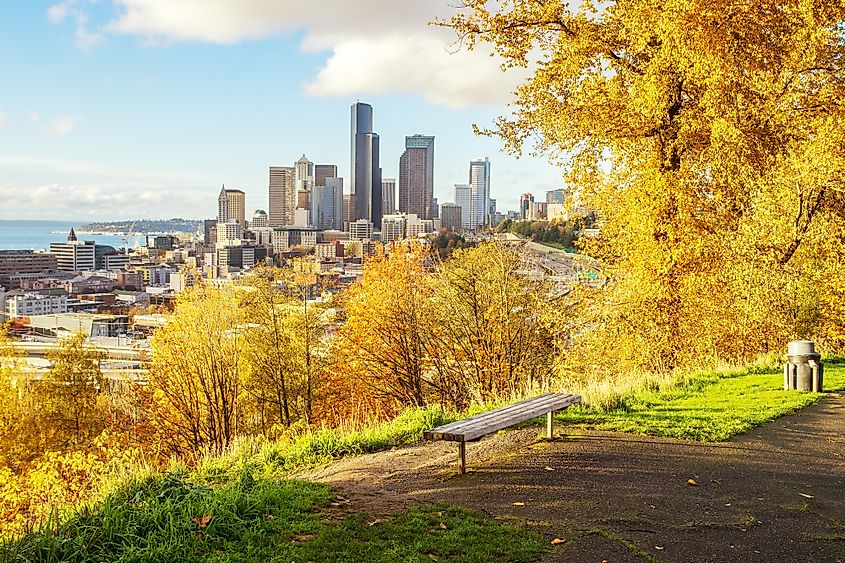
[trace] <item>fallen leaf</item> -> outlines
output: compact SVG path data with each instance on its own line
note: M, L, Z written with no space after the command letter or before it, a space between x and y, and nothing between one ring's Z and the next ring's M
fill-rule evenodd
M444 530L448 528L447 527L443 522L440 522L439 527Z
M653 547L657 550L662 551L664 548L664 546L660 546L656 545Z
M513 506L518 507L524 507L525 505L525 503L523 502L515 502L514 501Z
M816 498L812 495L811 495L803 493L799 493L799 495L805 498L811 499Z
M696 480L692 479L688 479L687 484L690 486L699 486L699 484Z
M721 485L721 481L717 479L713 479L712 481L711 479L711 483L715 485L720 486Z
M725 503L726 508L727 507L730 507L731 505L731 503Z
M552 545L558 545L563 543L567 540L560 538L554 538L551 542Z
M547 466L544 469L547 471L554 471L555 469L551 467Z
M192 518L191 522L198 524L200 529L205 528L212 519L212 515L203 515L201 518L197 517Z
M376 519L371 522L368 523L369 527L370 525L371 527L380 523L384 521L380 519Z
M428 557L431 559L435 561L439 560L438 559L434 554L430 553L429 552Z

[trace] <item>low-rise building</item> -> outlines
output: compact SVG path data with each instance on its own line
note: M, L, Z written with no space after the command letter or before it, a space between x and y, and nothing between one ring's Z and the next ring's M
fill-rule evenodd
M56 295L28 292L17 290L5 294L5 312L7 319L13 319L51 314L64 313L68 312L68 300L66 294Z

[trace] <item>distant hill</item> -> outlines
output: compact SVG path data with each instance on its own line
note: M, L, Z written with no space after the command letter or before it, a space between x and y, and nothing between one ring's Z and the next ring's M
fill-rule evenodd
M195 233L202 227L202 220L188 220L180 218L174 218L167 220L155 220L143 219L108 222L95 222L84 225L77 230L82 233L128 234L130 230L135 234L174 233ZM132 229L134 223L134 231Z

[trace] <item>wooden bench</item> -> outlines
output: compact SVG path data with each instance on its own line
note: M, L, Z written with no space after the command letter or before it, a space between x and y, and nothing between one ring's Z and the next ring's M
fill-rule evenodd
M555 411L562 410L575 403L581 403L581 396L559 393L548 393L518 402L458 421L447 424L424 432L424 438L430 440L446 440L458 442L460 467L461 474L466 473L465 448L465 443L478 441L483 437L518 423L535 418L543 414L547 414L547 438L552 439L552 418Z

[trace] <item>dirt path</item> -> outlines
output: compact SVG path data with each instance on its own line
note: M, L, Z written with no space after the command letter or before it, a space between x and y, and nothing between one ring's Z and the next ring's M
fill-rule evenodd
M466 447L470 472L462 477L455 473L456 444L430 443L345 460L300 477L326 482L343 491L352 500L347 509L385 515L416 504L442 501L480 510L504 522L519 522L565 542L553 548L543 561L639 561L718 562L845 561L845 394L837 393L798 414L783 418L729 443L707 444L618 433L573 431L565 427L557 429L565 436L552 442L537 441L537 427L500 433Z

